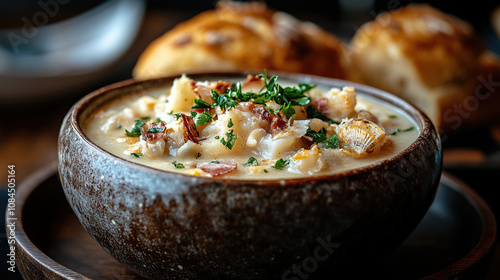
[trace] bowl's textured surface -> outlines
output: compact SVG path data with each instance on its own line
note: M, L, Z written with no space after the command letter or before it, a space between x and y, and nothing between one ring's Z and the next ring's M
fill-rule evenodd
M355 85L358 92L365 93L395 105L413 117L421 130L419 137L411 146L396 156L369 166L334 175L270 181L203 178L166 172L132 163L112 155L93 144L83 133L81 126L96 108L117 97L171 84L173 77L138 82L127 81L98 90L78 102L69 112L62 124L59 141L59 173L67 199L84 227L103 248L122 263L139 273L153 279L302 279L323 268L328 268L328 273L334 273L339 264L384 256L402 242L417 225L426 212L434 197L441 173L441 147L439 137L429 120L423 114L406 103L385 93L365 86ZM313 83L337 86L348 84L343 81L310 77ZM303 77L288 74L286 78L299 79ZM213 76L214 81L222 76ZM196 80L203 77L191 76Z

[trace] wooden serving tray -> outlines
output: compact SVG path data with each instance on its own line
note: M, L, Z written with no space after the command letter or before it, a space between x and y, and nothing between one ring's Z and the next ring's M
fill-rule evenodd
M420 224L408 239L394 252L387 258L374 262L373 267L357 269L348 275L348 279L357 279L363 277L369 277L363 279L480 279L485 277L491 261L491 252L496 238L496 223L494 215L486 203L467 186L446 174L443 174L435 201ZM16 252L18 268L25 279L131 279L138 280L143 278L128 269L107 254L90 236L82 227L66 201L55 167L53 166L35 174L26 180L19 186L16 198L19 216L16 231L17 248Z

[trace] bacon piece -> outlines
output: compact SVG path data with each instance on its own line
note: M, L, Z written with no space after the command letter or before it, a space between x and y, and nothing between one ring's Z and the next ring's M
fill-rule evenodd
M142 136L148 141L155 141L160 138L165 138L167 133L166 127L165 123L161 122L154 122L150 121L140 127Z
M230 160L226 161L222 161L215 163L201 163L197 165L197 168L199 168L205 172L209 173L212 177L216 177L227 174L236 170L237 168L237 163L233 160Z
M265 128L268 133L274 134L283 130L287 128L288 124L284 116L281 117L275 114L271 114L265 107L261 105L257 105L252 102L241 102L235 107L242 111L248 112L252 112L258 115L261 119L266 121L269 125L269 127Z
M193 88L194 93L196 96L209 104L213 104L213 99L212 92L210 91L215 90L218 94L222 94L225 93L227 89L231 86L231 83L222 81L217 81L219 82L211 82L207 84L197 83L192 83L191 85Z
M269 123L269 127L265 130L269 133L273 134L273 135L287 128L288 122L283 119L285 117L281 117L275 114L271 114L267 109L262 106L256 106L252 108L252 111L257 114L261 117L261 119L265 120Z
M267 109L262 106L254 106L253 108L252 106L252 111L257 114L261 117L261 119L265 120L270 121L271 115L271 114Z
M217 93L221 94L225 93L227 89L231 86L231 83L229 82L222 81L218 81L213 88Z
M271 133L274 134L277 132L283 131L283 130L287 128L288 122L280 118L279 119L276 115L272 115L275 116L272 118L271 125L270 124Z
M252 102L239 102L236 106L235 108L241 111L248 112L253 111L255 106L256 105Z
M245 92L250 91L258 93L264 86L264 81L262 78L258 78L252 75L247 75L247 77L245 81L241 83L242 89Z
M185 129L185 137L195 143L199 143L202 139L200 139L198 132L194 127L194 123L193 119L181 113L180 116Z
M327 116L329 115L330 107L329 109L328 99L325 97L319 97L315 98L312 98L310 104L311 105L318 111L324 115Z
M211 89L208 87L204 85L195 83L193 86L193 89L194 93L197 97L197 98L201 99L209 104L212 104L213 102L212 98Z

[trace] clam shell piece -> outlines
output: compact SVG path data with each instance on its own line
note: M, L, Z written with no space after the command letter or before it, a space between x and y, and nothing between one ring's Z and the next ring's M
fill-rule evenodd
M360 155L364 155L378 151L385 144L385 132L380 126L368 120L364 119L353 118L343 122L339 126L337 130L337 134L339 142L339 146L346 151Z

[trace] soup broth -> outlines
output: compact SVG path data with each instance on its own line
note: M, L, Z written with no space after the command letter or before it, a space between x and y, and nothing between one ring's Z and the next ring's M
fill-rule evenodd
M250 179L268 179L302 177L341 172L378 162L400 152L409 146L418 136L418 127L407 114L390 104L384 104L372 97L356 93L356 89L350 86L331 88L282 80L276 76L268 77L264 74L240 80L229 79L222 81L196 81L184 75L174 80L171 86L116 100L97 110L85 124L84 131L91 140L110 153L127 160L159 169L188 174L193 176L230 177Z

